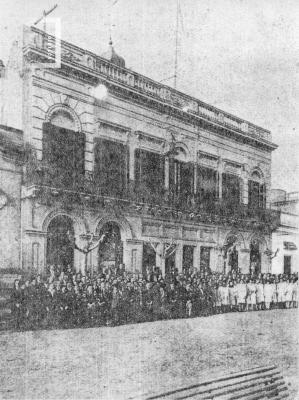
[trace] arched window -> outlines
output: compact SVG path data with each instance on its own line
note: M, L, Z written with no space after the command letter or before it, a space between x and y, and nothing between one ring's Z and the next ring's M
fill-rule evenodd
M266 186L264 182L263 181L262 173L261 172L257 170L253 170L253 171L249 180L248 181L248 203L249 207L254 208L265 208L266 206Z
M53 111L48 121L43 124L43 158L45 166L44 183L51 186L72 189L78 189L82 186L84 177L85 143L85 136L83 132L78 132L76 122L70 112L62 108Z
M50 118L50 120L51 124L59 127L75 131L76 129L76 124L73 118L70 113L64 110L58 110L53 112Z

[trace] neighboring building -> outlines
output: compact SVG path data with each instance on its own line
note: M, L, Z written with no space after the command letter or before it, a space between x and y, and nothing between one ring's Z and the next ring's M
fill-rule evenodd
M74 263L76 269L84 268L84 254L76 249L71 238L75 237L77 246L82 247L93 233L97 237L105 234L105 242L89 254L86 267L96 269L101 265L125 263L127 269L139 271L147 265L157 264L164 273L175 267L180 271L192 267L225 271L239 267L244 272L254 269L261 272L271 271L271 233L279 224L279 212L268 208L271 177L271 153L277 146L271 142L271 132L125 68L125 60L116 54L111 43L108 53L101 57L66 42L61 42L61 65L51 67L45 63L53 62L56 47L54 38L35 28L24 28L23 40L14 43L9 61L2 78L3 103L0 123L22 130L24 143L32 150L27 162L22 186L19 255L23 268L35 268L42 271L47 264L58 263L63 264ZM1 260L1 266L17 262L13 253L8 252Z
M285 191L276 189L271 191L271 207L280 211L281 212L280 227L272 234L272 253L277 255L272 260L272 272L278 274L299 272L299 229L299 192L286 193Z
M4 268L19 268L21 260L21 198L22 172L22 168L24 157L23 137L22 132L16 129L0 125L0 270Z

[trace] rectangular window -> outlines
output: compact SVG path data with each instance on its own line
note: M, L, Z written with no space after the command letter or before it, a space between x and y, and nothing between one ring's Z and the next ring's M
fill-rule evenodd
M193 267L194 259L194 246L186 245L184 245L183 248L183 272L184 274L188 274Z
M229 205L236 205L240 203L240 196L241 192L240 187L240 178L237 176L232 174L224 173L222 175L222 197L223 201Z
M127 188L128 176L128 147L124 144L104 139L96 139L94 151L94 174L95 180L99 193L106 196L125 197Z
M39 267L39 252L40 244L38 243L33 243L32 246L32 266L35 271L37 271Z
M248 203L249 207L254 208L265 208L266 206L266 189L265 185L255 181L249 180L248 183Z
M206 204L212 203L216 200L217 194L217 171L213 169L205 167L199 166L197 168L197 197L201 203L208 203Z
M284 256L284 274L291 274L291 256Z
M53 125L50 123L43 123L43 159L45 166L44 184L56 186L54 187L72 188L77 189L83 185L84 175L85 145L85 135L81 132L77 132L64 128Z
M135 149L135 181L136 187L140 194L142 193L145 199L150 200L153 196L153 198L159 194L160 198L163 193L164 189L164 171L165 165L164 157L157 153L139 149Z

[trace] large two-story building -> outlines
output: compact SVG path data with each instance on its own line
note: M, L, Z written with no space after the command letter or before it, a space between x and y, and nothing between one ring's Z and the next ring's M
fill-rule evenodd
M140 271L148 265L158 265L164 273L172 267L179 269L198 268L227 272L230 268L239 268L246 273L252 268L266 272L271 270L271 235L278 223L279 211L269 210L269 194L271 182L271 153L275 148L269 131L148 78L125 67L125 60L117 55L111 43L106 54L99 56L63 41L59 47L55 38L33 27L23 29L23 38L14 43L10 59L1 76L2 103L0 123L22 133L25 155L19 212L19 217L15 216L18 241L15 247L22 268L32 268L43 271L48 264L73 264L76 270L84 268L85 255L76 248L85 246L92 234L95 240L103 234L106 240L88 254L87 267L95 270L104 265L124 263L128 270ZM8 251L2 249L1 264L5 263L9 257L16 263L15 256L8 246ZM2 241L7 234L5 230L1 232ZM1 183L1 191L8 189ZM0 212L5 212L5 205Z

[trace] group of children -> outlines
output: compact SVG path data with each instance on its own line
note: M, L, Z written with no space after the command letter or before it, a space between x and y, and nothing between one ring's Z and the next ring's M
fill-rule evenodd
M277 276L275 278L270 276L256 277L251 276L246 279L239 277L233 280L219 282L216 292L216 310L224 312L234 310L243 311L266 310L273 308L290 308L297 307L298 302L297 298L298 288L298 279L294 276L287 277L286 275Z

